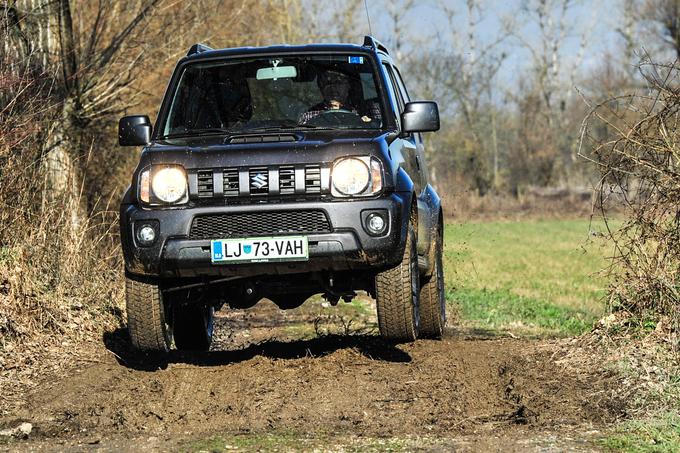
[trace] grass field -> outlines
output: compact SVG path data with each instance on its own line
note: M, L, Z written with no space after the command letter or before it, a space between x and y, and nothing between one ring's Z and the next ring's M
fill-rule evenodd
M614 451L645 453L680 452L680 416L670 412L662 416L645 420L635 420L624 423L617 427L615 433L599 442L602 447Z
M494 222L459 224L448 223L445 232L445 266L447 298L451 310L458 310L459 324L470 327L499 331L509 331L513 334L535 336L565 336L578 334L588 330L604 311L603 299L606 281L600 272L607 264L605 258L610 251L599 235L605 225L584 220L532 220L519 222Z
M536 220L517 222L495 222L460 224L447 224L445 235L445 264L448 310L457 312L459 317L453 325L477 328L493 332L508 332L513 335L536 336L564 336L577 335L586 331L605 313L604 298L607 281L600 271L607 266L606 258L612 251L599 234L604 230L604 225L583 220ZM680 452L680 419L674 411L661 412L650 418L624 422L597 443L608 451L643 452ZM670 386L666 393L675 395L677 386ZM662 407L674 407L665 402Z

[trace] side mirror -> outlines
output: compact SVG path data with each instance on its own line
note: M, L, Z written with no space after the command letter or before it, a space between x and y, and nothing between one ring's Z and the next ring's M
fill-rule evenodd
M406 104L402 116L402 122L403 132L407 133L418 132L428 132L440 130L440 121L437 102L428 101L414 101Z
M119 144L122 146L144 146L151 142L152 125L148 116L144 115L134 115L132 116L126 116L120 119L119 124L119 130L118 134L119 138Z

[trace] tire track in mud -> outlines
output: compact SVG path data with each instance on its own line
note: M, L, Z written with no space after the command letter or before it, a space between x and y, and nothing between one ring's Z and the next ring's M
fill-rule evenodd
M556 362L561 343L463 335L450 329L443 340L393 346L372 335L331 335L308 339L296 339L284 331L286 324L295 320L266 306L256 312L222 315L216 320L219 333L213 352L197 354L174 353L164 362L133 355L123 330L105 335L104 342L109 351L99 349L97 362L80 365L68 378L45 386L31 396L25 407L1 422L1 426L28 419L36 428L36 438L84 441L142 436L186 438L223 432L240 433L280 431L304 433L345 433L372 437L432 435L442 437L463 435L490 428L496 433L517 429L549 429L607 423L623 414L626 405L608 390L616 387L616 377L597 370L571 369Z

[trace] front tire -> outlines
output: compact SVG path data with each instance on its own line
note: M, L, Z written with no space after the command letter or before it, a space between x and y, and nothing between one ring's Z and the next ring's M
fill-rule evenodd
M161 291L158 285L137 281L126 277L126 307L129 333L132 344L137 350L150 353L168 353L172 344L172 330L166 316L168 310Z
M426 279L421 288L420 297L420 333L422 338L439 339L442 337L446 321L445 293L444 288L443 261L442 257L443 249L443 242L442 231L437 231L434 247L434 268L431 276Z
M404 255L400 264L394 268L380 273L375 277L376 299L379 329L382 337L388 340L398 342L412 342L417 338L419 327L418 299L419 295L419 276L416 246L416 237L412 221L409 225Z

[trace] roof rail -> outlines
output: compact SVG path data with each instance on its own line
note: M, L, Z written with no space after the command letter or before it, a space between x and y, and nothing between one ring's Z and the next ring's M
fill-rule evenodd
M214 50L214 49L204 44L198 43L192 46L189 50L187 54L187 56L191 56L197 54L212 50Z
M369 35L365 35L363 46L378 50L383 52L388 55L389 55L389 53L385 45L384 45L379 41L373 37Z

